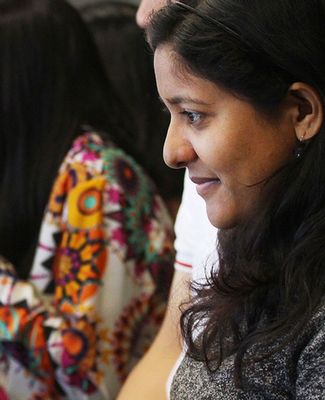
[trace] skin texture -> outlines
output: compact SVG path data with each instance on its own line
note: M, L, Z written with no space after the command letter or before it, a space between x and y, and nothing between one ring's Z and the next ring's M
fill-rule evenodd
M196 184L197 192L205 199L207 212L210 222L217 228L230 228L247 218L256 205L263 192L264 182L292 158L297 141L295 129L289 107L285 101L277 117L270 118L258 111L248 102L238 98L209 81L202 79L187 72L181 60L177 58L170 45L164 45L155 52L154 63L159 94L171 114L171 120L164 147L164 160L172 168L188 167L190 179Z

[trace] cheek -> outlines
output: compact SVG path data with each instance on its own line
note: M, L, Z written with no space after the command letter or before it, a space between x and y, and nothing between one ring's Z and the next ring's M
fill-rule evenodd
M218 174L227 174L242 170L243 165L245 165L250 157L251 150L247 144L229 135L225 136L216 133L203 141L197 140L197 143L194 144L200 159L202 160L204 164L208 166L210 170L214 171Z
M232 181L242 185L249 186L257 184L267 179L289 162L292 156L295 145L295 140L291 141L285 141L281 140L281 136L276 132L262 132L257 136L250 138L246 136L244 141L242 138L234 141L230 141L223 146L223 152L220 152L220 167L222 163L223 173L229 173Z
M211 195L205 198L207 215L212 225L220 229L228 229L233 227L248 217L255 208L255 205L260 197L260 186L258 186L251 188L245 186L229 184L229 181L225 184L221 184Z
M277 142L271 141L263 143L252 148L249 156L247 159L245 171L247 184L255 184L271 177L292 159L295 145L295 141L291 142L282 142L280 137Z

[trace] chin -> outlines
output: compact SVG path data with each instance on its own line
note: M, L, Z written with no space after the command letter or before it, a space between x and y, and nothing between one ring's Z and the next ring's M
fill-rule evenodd
M207 215L210 222L213 226L217 228L222 230L234 228L238 223L237 217L236 219L235 216L229 216L224 212L217 212L214 210L209 212L208 207L207 209Z

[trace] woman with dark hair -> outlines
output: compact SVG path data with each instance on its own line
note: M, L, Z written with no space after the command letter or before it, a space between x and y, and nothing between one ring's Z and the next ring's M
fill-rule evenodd
M137 135L130 131L127 109L107 81L89 32L76 11L63 0L0 0L0 150L1 154L0 209L0 309L1 318L0 341L1 364L0 384L11 399L33 398L52 399L112 399L133 364L146 349L161 320L171 277L173 260L171 222L153 184L138 164L121 149L131 150Z
M127 122L131 125L129 129L136 133L137 140L134 142L132 151L137 160L141 160L141 164L150 175L154 182L159 183L159 191L172 215L175 217L182 193L183 170L172 171L165 165L162 155L162 148L169 119L167 114L163 111L161 103L158 98L153 67L153 56L145 40L143 32L136 24L135 19L137 9L135 5L119 2L97 1L80 8L81 14L93 34L107 77L127 108L130 117Z
M173 168L186 167L199 193L205 201L209 220L219 229L218 238L219 266L214 267L207 284L194 286L194 297L182 312L181 325L186 345L186 353L173 379L170 395L171 399L323 399L325 395L325 252L325 125L324 118L325 86L325 0L293 0L206 0L187 4L177 2L164 8L153 17L147 31L149 41L153 49L158 92L172 115L164 147L165 162Z

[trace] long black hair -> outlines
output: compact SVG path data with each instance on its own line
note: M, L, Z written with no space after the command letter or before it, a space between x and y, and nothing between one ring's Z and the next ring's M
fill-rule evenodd
M259 343L263 345L276 341L279 349L299 332L321 301L325 290L325 128L323 123L319 133L310 141L301 158L295 158L269 180L271 190L249 220L231 229L220 231L218 236L219 240L220 269L214 268L207 285L195 285L196 296L182 315L181 323L190 356L205 362L212 371L230 354L235 354L235 368L237 383L241 382L244 355L248 357L246 350L253 344ZM277 1L261 0L204 0L199 2L169 5L154 16L146 33L153 50L166 43L171 44L175 52L191 73L215 83L231 93L250 102L254 107L268 115L275 114L293 82L304 82L314 87L325 105L325 0L281 0ZM194 340L193 333L198 325L202 328L200 336ZM251 358L268 357L266 345L265 352Z
M79 128L84 123L109 132L117 143L123 146L128 142L128 134L124 128L128 116L118 117L122 115L119 99L108 85L95 47L88 31L77 11L64 0L0 0L0 254L10 260L15 266L21 277L26 277L30 270L42 217L56 173L75 136L80 132Z

